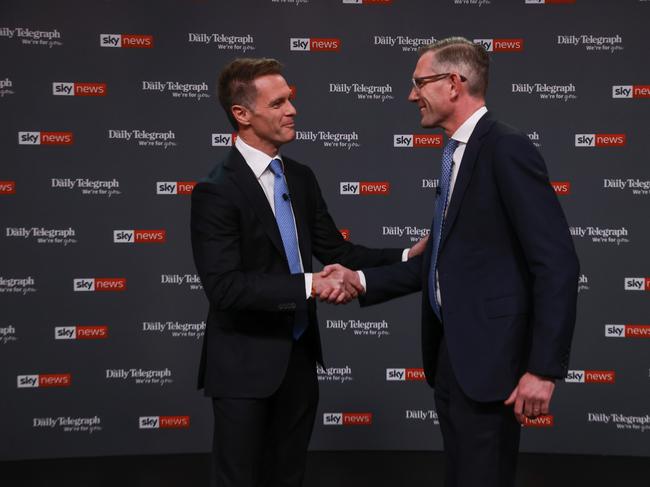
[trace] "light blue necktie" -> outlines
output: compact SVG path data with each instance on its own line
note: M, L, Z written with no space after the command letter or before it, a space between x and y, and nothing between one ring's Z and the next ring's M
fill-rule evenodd
M453 160L453 154L458 145L458 141L453 139L449 139L443 150L441 166L440 185L440 191L435 201L434 217L432 229L432 234L433 238L432 247L431 264L429 274L429 297L432 308L438 318L442 321L441 311L437 299L437 282L436 275L438 255L443 228L449 193Z
M297 274L302 272L294 217L290 200L289 191L283 171L282 162L278 159L273 159L270 164L270 168L274 175L274 201L276 221L280 232L289 267L291 274ZM298 340L305 330L308 323L308 316L306 312L296 312L293 333L294 339Z

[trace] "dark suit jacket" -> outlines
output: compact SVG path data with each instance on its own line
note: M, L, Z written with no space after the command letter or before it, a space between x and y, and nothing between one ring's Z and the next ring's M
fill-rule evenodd
M565 217L548 179L545 163L537 150L525 135L484 115L479 121L467 144L448 209L439 251L438 270L441 294L443 324L433 313L429 299L428 278L431 259L431 241L422 256L406 263L380 268L364 269L367 281L367 293L362 304L369 305L422 289L422 340L423 364L428 382L433 386L439 345L444 334L454 372L460 385L468 396L479 401L501 401L508 397L525 371L560 379L566 374L575 319L579 266Z
M306 299L304 276L300 274L291 275L276 220L260 184L238 150L233 148L226 159L215 167L206 180L196 185L192 193L191 232L194 260L209 303L199 374L199 387L204 387L207 396L266 398L278 388L284 376L292 346L295 310L307 310L310 324L305 335L318 361L322 362L315 301ZM324 264L339 262L348 267L378 266L400 261L402 251L398 249L373 250L345 241L330 216L313 172L307 167L283 156L285 172L295 217L301 255L305 272L312 272L312 255Z

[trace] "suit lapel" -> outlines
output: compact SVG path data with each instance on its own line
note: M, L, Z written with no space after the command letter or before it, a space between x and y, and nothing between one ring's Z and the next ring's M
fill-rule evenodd
M311 272L312 267L311 258L311 244L307 212L308 205L307 202L308 195L307 194L305 182L296 169L293 162L288 157L283 157L285 163L284 167L285 171L285 175L290 194L293 211L297 230L298 240L303 266L305 272Z
M494 122L487 114L480 119L468 141L460 166L447 212L440 243L439 248L441 251L445 242L453 226L461 205L464 194L470 181L483 139Z

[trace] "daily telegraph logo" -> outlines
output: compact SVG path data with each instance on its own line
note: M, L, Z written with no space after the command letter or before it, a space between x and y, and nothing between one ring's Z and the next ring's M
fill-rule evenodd
M552 4L575 4L577 0L525 0L525 4L533 5Z
M199 339L204 336L206 325L205 321L198 322L194 323L190 322L168 321L164 322L158 321L144 321L142 324L142 331L150 333L166 333L174 338L192 338Z
M141 416L138 421L139 425L139 429L186 429L190 427L190 416Z
M334 382L342 384L348 382L354 381L351 367L347 365L343 367L330 367L324 368L317 364L317 376L319 382Z
M170 130L165 132L151 132L143 130L110 129L107 135L109 140L134 141L141 147L154 147L167 149L171 147L175 147L179 144L175 143L176 136L174 132Z
M386 381L422 381L426 380L423 368L386 368Z
M111 291L116 292L121 292L127 290L127 282L126 278L75 278L73 281L73 292L107 292Z
M82 195L93 196L105 196L109 197L114 196L121 195L120 183L117 179L105 180L93 180L86 178L79 178L75 179L67 178L50 178L50 187L54 189L73 190L78 189Z
M100 34L100 46L110 48L154 48L154 39L153 35L131 34Z
M102 421L99 416L89 417L81 417L62 416L58 417L41 417L32 419L32 428L47 428L52 429L57 428L65 433L80 432L91 433L102 431Z
M130 380L137 385L151 385L164 386L174 382L172 372L169 368L161 369L152 369L133 368L129 369L105 369L105 376L106 380Z
M650 325L634 324L605 324L605 337L610 338L650 338Z
M77 340L100 339L106 339L108 336L108 326L104 325L88 326L82 326L78 325L76 326L63 326L55 327L54 336L56 340Z
M388 195L390 192L390 182L386 181L382 182L340 182L340 195L353 195L357 196L362 195Z
M369 100L382 102L389 100L394 100L393 91L393 87L387 83L384 85L371 85L363 83L329 83L329 93L344 95L353 95L359 100Z
M326 329L341 332L347 332L355 336L362 337L372 337L379 338L390 335L390 329L389 324L386 320L376 321L348 320L326 320Z
M488 52L522 52L524 49L524 38L485 38L483 39L473 39L473 42L483 47Z
M71 384L72 377L70 373L66 373L64 374L43 374L21 375L17 375L17 388L35 388L58 387L69 387Z
M402 148L442 148L443 144L443 136L439 134L393 134L393 147Z
M367 412L361 412L357 413L349 412L327 412L323 414L323 424L326 426L343 426L366 425L372 425L373 413Z
M393 35L374 35L372 38L372 45L385 47L396 48L400 49L404 52L413 52L418 50L422 46L432 44L438 40L434 37L421 38L401 35L391 36Z
M587 415L587 422L589 423L612 424L617 430L642 432L650 431L650 414L640 415L627 415L618 413L588 412Z
M488 5L491 5L491 0L453 0L453 4L455 5L464 6L475 6L480 7Z
M623 179L618 178L616 179L603 179L603 188L607 189L628 190L633 195L650 195L650 180L632 179L633 178Z
M591 239L592 243L609 244L614 244L618 245L630 243L629 232L626 227L614 228L604 228L588 226L589 227L571 226L569 229L571 235L575 238L584 238Z
M436 179L426 178L421 180L421 189L434 189L434 190L439 187L439 179Z
M6 96L14 95L15 93L13 89L13 84L12 80L7 77L7 78L0 80L0 98L2 98Z
M327 51L332 52L339 52L342 44L340 38L289 38L290 51L304 51L323 52Z
M240 35L231 35L220 33L188 33L188 42L192 44L201 44L214 47L220 51L231 51L239 53L239 54L256 50L254 37L250 34Z
M34 278L30 276L18 278L6 278L0 275L0 294L20 294L25 295L37 292Z
M141 87L142 91L162 93L167 92L174 98L199 100L211 97L207 83L203 82L199 83L183 83L175 81L142 81Z
M535 147L539 148L542 146L540 138L540 134L536 131L531 132L526 134L529 139L533 144Z
M369 5L389 5L393 3L393 0L342 0L343 5L344 4Z
M412 410L405 410L405 419L411 421L432 421L434 425L439 425L438 413L434 410L428 410L414 409Z
M72 132L30 131L32 132L18 132L18 145L72 145L74 141L74 136Z
M107 91L107 87L106 83L72 82L54 82L52 85L52 94L56 96L97 96L99 97L106 96Z
M556 195L560 196L569 195L571 191L571 183L568 181L552 181L551 185Z
M18 341L17 332L16 328L12 325L8 325L6 326L0 326L0 344L3 345L14 342Z
M166 242L166 230L113 230L113 243L125 243L129 244L138 243L162 243Z
M612 88L612 98L619 99L631 99L650 98L650 85L613 85Z
M607 52L612 53L624 50L623 39L620 35L606 36L598 36L583 34L564 34L562 35L557 35L556 40L557 45L564 46L572 46L574 47L583 46L586 51L593 52Z
M615 371L611 370L569 370L565 379L565 382L570 383L590 383L611 384L615 383L616 375Z
M533 419L528 418L524 416L524 422L522 423L522 427L547 428L554 427L554 415L541 415Z
M388 236L397 237L401 238L405 236L412 242L416 242L430 233L430 229L426 227L406 226L381 226L381 236Z
M25 227L7 227L5 230L5 236L8 238L14 238L31 239L39 244L59 244L65 246L78 243L76 236L76 230L70 227L66 229L48 229L41 227L33 227L29 228Z
M156 182L156 195L191 195L194 187L197 183L196 182L170 181L165 182Z
M61 33L56 29L49 31L37 30L33 30L29 28L18 27L14 28L4 27L0 27L0 38L15 39L20 41L22 45L33 46L58 47L64 45L61 41Z
M596 134L575 134L575 147L581 147L579 148L590 147L602 148L605 147L622 147L626 145L627 139L626 134L622 133L618 134L608 134L604 133Z
M566 84L550 84L545 82L541 83L523 83L519 82L511 84L511 92L514 94L528 95L537 97L541 100L554 100L567 102L576 100L578 98L576 86L572 83Z
M313 143L317 142L321 142L324 148L337 148L349 150L358 148L361 146L359 136L355 131L343 133L343 132L321 131L296 131L296 140Z
M650 277L625 277L624 284L624 291L650 291Z
M582 292L589 291L590 289L588 276L584 274L579 275L578 284L578 292Z
M182 275L178 274L161 274L161 285L174 285L178 286L185 285L191 290L198 291L203 289L200 278L197 274L186 274Z
M211 145L214 147L229 147L234 145L236 141L237 135L236 133L212 133L211 136Z
M16 182L14 181L0 181L0 195L12 195L16 194Z

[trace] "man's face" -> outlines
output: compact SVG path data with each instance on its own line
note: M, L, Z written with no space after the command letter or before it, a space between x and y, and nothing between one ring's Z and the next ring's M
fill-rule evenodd
M421 126L430 128L439 127L443 127L445 121L449 118L453 111L453 104L451 103L450 82L449 78L443 78L436 81L428 82L419 88L412 87L408 100L418 105L421 117ZM413 74L413 78L420 78L442 73L434 59L434 52L427 52L419 58Z
M294 140L296 136L294 122L296 111L290 100L291 90L283 77L277 73L256 78L253 82L256 88L257 94L256 100L250 110L250 126L255 135L262 141L272 145L277 148L286 143Z

